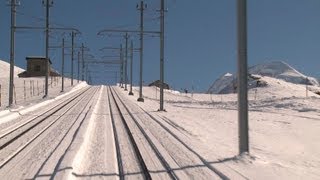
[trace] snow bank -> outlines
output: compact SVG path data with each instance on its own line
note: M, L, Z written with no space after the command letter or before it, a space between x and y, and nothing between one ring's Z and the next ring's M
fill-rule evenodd
M10 77L10 64L2 60L0 60L0 78L6 78ZM19 67L15 66L14 69L14 76L17 77L18 77L18 74L24 71L25 71L25 70Z
M52 99L47 100L36 104L29 107L25 107L21 106L20 107L16 109L0 111L0 124L10 121L19 117L20 116L21 116L36 110L39 108L43 107L56 101L70 95L71 94L87 86L88 86L86 82L83 82L77 85L71 90L70 91L56 97Z
M81 129L80 137L79 135L77 138L77 144L76 142L74 146L78 146L77 148L73 148L73 152L71 153L75 154L72 164L73 170L74 172L78 172L81 171L86 164L85 164L87 160L86 153L88 150L89 146L93 133L95 126L95 122L93 121L97 119L98 110L101 105L102 94L104 87L103 85L100 90L99 95L96 101L96 103L91 114L90 118L86 122L87 124L85 129ZM71 174L73 173L69 173L66 179L75 179L77 178Z

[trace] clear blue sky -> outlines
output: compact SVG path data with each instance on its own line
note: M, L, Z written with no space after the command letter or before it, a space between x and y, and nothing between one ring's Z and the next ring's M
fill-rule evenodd
M236 72L236 0L166 0L166 6L168 10L166 17L165 80L176 89L185 88L191 89L192 83L198 91L205 91L217 77L227 72ZM300 71L311 76L320 77L320 0L248 0L248 25L249 41L248 54L249 66L272 60L284 60ZM73 27L79 29L83 34L75 39L79 46L83 41L90 49L90 53L98 59L105 55L115 55L115 53L99 52L100 48L107 46L118 46L123 40L119 37L107 37L97 36L97 32L103 29L108 28L139 29L139 13L136 9L137 0L91 0L53 0L54 4L51 9L51 21L54 27ZM16 65L25 67L25 56L34 55L45 55L44 31L24 31L18 30L16 36ZM39 0L21 0L21 4L18 8L17 26L44 26L44 8ZM144 81L148 83L159 78L159 39L155 37L146 37L145 41L144 72ZM5 1L1 1L0 8L0 59L9 60L10 10ZM159 30L158 12L160 0L146 0L148 7L145 13L145 30ZM117 69L99 65L92 67L94 82L99 83L105 82L114 83L114 73L109 72ZM50 52L50 56L56 69L60 70L61 58L61 50L57 49ZM139 54L136 52L134 59L135 63L134 70L134 83L138 84L138 68ZM51 45L61 44L62 33L56 32L52 34ZM138 47L138 37L133 37L134 43ZM70 56L66 56L67 63L70 64ZM65 36L70 44L70 37L66 33ZM68 74L71 69L67 67Z

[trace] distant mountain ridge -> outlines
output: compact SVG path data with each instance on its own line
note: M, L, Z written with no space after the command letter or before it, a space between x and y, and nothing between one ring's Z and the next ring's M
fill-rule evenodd
M273 61L271 62L257 65L252 67L248 70L250 74L257 74L259 75L271 77L284 80L285 81L297 84L304 84L309 83L307 84L312 85L319 86L319 83L317 79L312 77L309 77L301 73L292 67L288 64L282 61Z
M249 68L248 69L248 73L251 74L255 75L266 76L278 79L281 79L288 82L296 84L306 84L315 86L319 86L319 81L315 78L306 76L295 69L288 64L282 61L271 61L273 62L269 62L261 64L256 65ZM230 93L234 92L236 87L236 76L229 73L227 73L216 80L208 90L207 93L221 94ZM257 83L257 79L248 78L249 80L249 87L252 87L252 83L253 84Z

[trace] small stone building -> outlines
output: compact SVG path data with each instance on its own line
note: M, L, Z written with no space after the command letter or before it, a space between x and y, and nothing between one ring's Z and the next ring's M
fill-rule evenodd
M27 65L27 70L17 75L20 77L34 77L45 76L46 57L33 57L29 56L31 57L26 57ZM60 76L60 74L51 68L52 63L50 59L49 60L48 66L49 70L49 76Z

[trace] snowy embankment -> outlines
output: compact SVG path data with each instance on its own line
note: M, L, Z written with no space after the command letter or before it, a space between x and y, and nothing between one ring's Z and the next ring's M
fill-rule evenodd
M2 60L0 60L0 78L9 78L9 76L10 64ZM25 70L19 67L15 66L14 71L14 77L17 78L19 73L24 72L22 71L26 71Z
M83 82L76 85L76 86L69 91L61 95L58 95L58 96L51 99L46 100L41 102L30 105L26 107L20 107L16 109L13 109L0 111L0 124L4 123L17 118L20 116L22 116L38 109L45 106L50 104L53 103L53 102L68 96L78 90L88 86L86 82Z
M237 174L244 178L255 179L320 179L320 137L317 135L320 130L320 96L312 92L307 90L305 85L298 85L282 80L269 77L262 77L262 79L268 83L268 86L260 88L254 88L249 91L249 118L250 154L242 157L237 157L238 151L237 97L236 94L226 94L222 95L216 94L190 94L165 92L165 105L166 113L160 112L153 112L159 108L159 93L156 87L144 87L143 91L145 98L145 103L137 103L143 108L147 110L156 116L164 117L166 126L172 129L181 140L189 144L192 149L203 156L213 166L217 168L231 179L236 178L231 174ZM138 88L134 88L135 97L128 97L135 103L138 94ZM126 96L127 92L123 91Z
M18 74L24 71L24 69L15 66L14 71L14 87L13 102L14 106L10 109L7 108L8 104L9 80L10 64L4 61L0 60L0 84L1 88L0 95L0 123L6 122L21 115L25 114L38 108L46 105L54 101L66 96L75 91L82 88L87 86L86 82L74 80L74 86L71 86L71 79L65 78L64 84L65 84L64 92L61 92L61 77L49 77L49 86L48 88L49 96L47 99L43 99L44 91L44 86L45 82L44 77L30 78L18 78Z
M73 146L75 147L73 152L69 152L69 154L73 154L76 156L70 164L71 167L73 167L72 173L69 173L68 179L77 179L75 178L91 174L109 174L110 176L114 176L119 173L117 171L116 158L116 154L114 151L115 147L113 133L109 115L109 110L107 98L106 93L106 87L102 86L97 99L96 104L93 109L92 114L89 119L81 130L80 136L77 137L77 143Z

